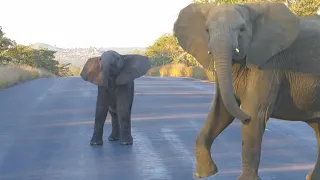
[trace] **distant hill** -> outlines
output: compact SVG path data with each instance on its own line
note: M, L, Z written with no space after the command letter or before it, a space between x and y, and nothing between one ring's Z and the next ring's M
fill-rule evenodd
M31 47L35 49L43 48L47 48L49 50L58 51L54 54L55 56L55 60L59 61L61 63L70 63L75 66L79 67L83 67L84 63L86 62L88 58L101 55L101 53L108 50L112 50L116 51L121 54L128 54L133 53L134 50L138 50L144 52L146 48L138 47L128 47L122 48L112 47L106 48L102 47L98 48L94 47L82 48L66 48L66 49L58 47L43 43L38 43L29 45Z
M43 48L47 48L48 50L59 51L64 49L62 48L56 47L48 44L42 43L37 43L29 45L31 47L35 49Z
M133 52L135 50L143 51L144 52L146 48L138 47L134 47L120 48L114 47L110 47L108 48L99 48L97 49L101 52L109 50L114 50L121 54L129 54Z

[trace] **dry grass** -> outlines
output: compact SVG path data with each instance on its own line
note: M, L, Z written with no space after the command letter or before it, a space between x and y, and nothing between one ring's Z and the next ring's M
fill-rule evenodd
M189 77L197 79L212 81L214 81L214 77L212 72L206 70L200 67L187 67L187 66L183 64L178 63L176 64L168 64L161 67L154 67L149 70L146 75L149 76L162 76L181 77Z
M150 68L148 72L145 74L148 76L160 76L159 68L160 69L159 67L152 67L154 68Z
M82 69L78 67L74 66L71 66L70 69L71 73L72 71L73 76L80 76L81 71Z
M9 87L13 85L21 83L25 81L35 79L41 77L51 77L55 75L53 75L47 71L43 69L38 69L25 65L15 65L11 64L11 65L4 66L0 66L0 88L4 88Z

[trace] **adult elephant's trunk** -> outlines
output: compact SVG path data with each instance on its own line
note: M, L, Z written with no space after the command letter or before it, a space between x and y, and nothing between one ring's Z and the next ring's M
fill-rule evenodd
M217 78L223 103L226 108L231 115L240 120L244 123L247 123L250 118L246 113L241 110L237 102L233 91L232 78L232 55L234 48L231 42L231 39L228 34L224 34L220 33L210 38L210 48L215 64L216 78ZM226 33L226 31L222 32Z

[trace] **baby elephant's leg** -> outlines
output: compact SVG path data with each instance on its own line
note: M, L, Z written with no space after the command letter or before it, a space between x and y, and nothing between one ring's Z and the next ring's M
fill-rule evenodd
M109 141L115 141L119 140L120 136L120 132L118 119L117 114L115 111L115 109L109 107L109 113L111 114L112 130L112 131L108 138Z
M90 143L90 145L102 145L103 143L103 130L105 121L107 116L109 103L109 100L108 95L109 97L108 91L104 87L100 86L98 88L98 93L96 105L95 116L94 130Z
M116 91L117 95L117 103L116 107L117 111L117 115L120 127L120 144L123 145L130 145L133 143L133 139L131 135L131 112L133 100L134 92L134 84L132 83L130 84L129 84L118 86Z

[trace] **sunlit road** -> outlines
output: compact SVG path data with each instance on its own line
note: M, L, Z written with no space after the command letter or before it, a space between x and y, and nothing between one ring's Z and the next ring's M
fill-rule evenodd
M209 109L214 92L214 85L197 81L179 78L161 78L143 77L136 80L135 95L132 119L133 146L120 146L118 142L111 142L106 141L110 131L110 114L105 125L104 143L103 147L92 147L88 145L92 134L95 105L97 92L95 86L78 78L67 78L38 79L0 91L0 180L164 180L188 180L194 179L192 175L195 163L193 147L195 138L205 119ZM304 180L306 175L312 168L316 159L316 143L314 134L310 127L303 123L270 120L265 133L260 168L260 175L263 180ZM220 135L212 146L212 154L220 172L216 175L205 179L218 180L235 180L241 172L241 125L237 119L233 124Z

